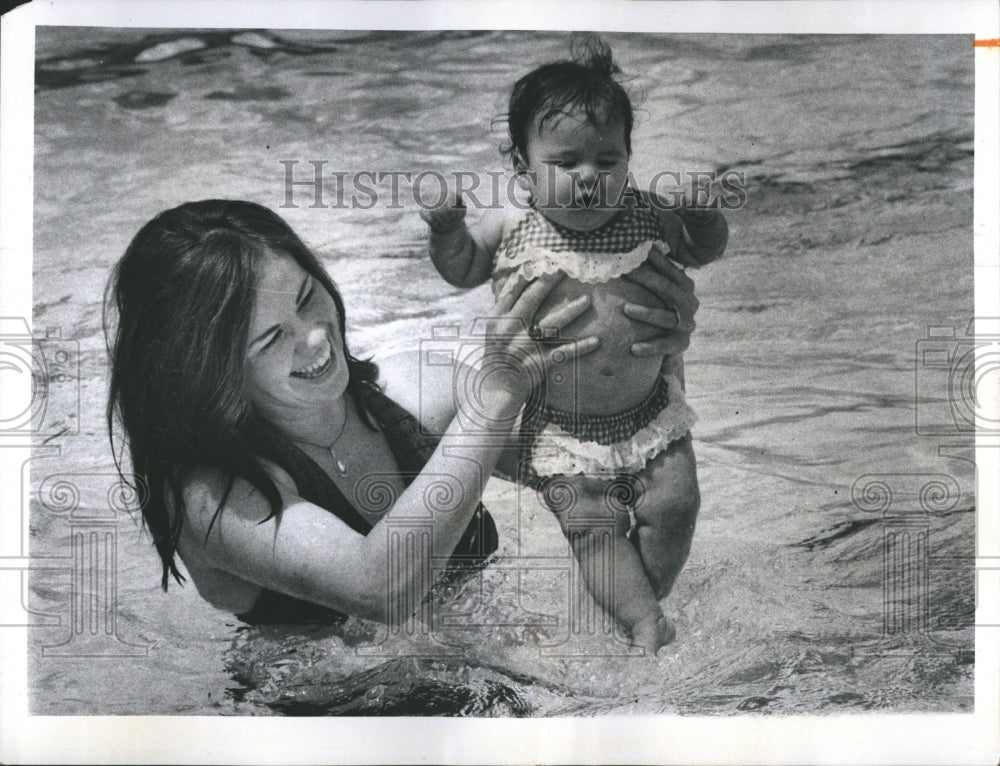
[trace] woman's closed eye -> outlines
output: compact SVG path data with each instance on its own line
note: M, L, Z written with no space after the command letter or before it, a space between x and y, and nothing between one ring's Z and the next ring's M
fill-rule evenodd
M262 354L273 348L282 335L282 331L279 327L275 326L259 337L251 344L251 357Z
M297 299L296 310L300 311L309 305L315 291L315 281L310 275L303 283L302 288Z
M249 346L249 356L256 356L264 353L275 347L284 336L283 323L278 323L273 325L253 339ZM302 314L310 305L315 295L316 282L311 275L307 275L300 285L295 297L295 314Z

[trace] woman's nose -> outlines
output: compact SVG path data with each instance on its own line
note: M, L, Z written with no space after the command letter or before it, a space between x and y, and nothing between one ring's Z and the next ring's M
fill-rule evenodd
M321 347L325 343L326 335L325 328L318 326L309 330L303 335L302 351L307 354L313 352Z

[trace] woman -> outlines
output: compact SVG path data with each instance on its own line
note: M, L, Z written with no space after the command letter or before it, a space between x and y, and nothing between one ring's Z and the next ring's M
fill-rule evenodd
M120 418L135 473L149 489L142 511L163 565L162 584L183 579L175 561L178 553L204 599L248 622L333 621L346 614L385 621L405 618L392 605L417 605L432 585L419 561L386 577L391 558L389 535L371 533L395 521L418 519L431 529L434 552L453 551L455 563L480 560L497 548L495 526L479 504L483 486L501 455L500 441L464 433L456 422L444 431L449 449L439 449L411 415L381 391L375 365L352 357L346 344L343 300L318 260L278 215L250 202L210 200L185 204L158 215L138 232L116 268L108 289L118 317L110 343L109 430ZM453 392L475 396L475 412L504 433L531 395L531 378L515 371L551 361L553 354L587 354L599 345L595 337L541 351L526 329L556 280L537 280L496 305L487 351L499 363L470 391L447 380L421 378L424 426L449 423L463 402L453 402ZM685 346L689 335L676 325L690 322L697 305L689 280L677 271L641 275L675 311L629 307L631 317L676 330L635 351L648 354ZM564 328L588 308L586 297L537 319L547 327ZM426 498L432 494L447 506L429 513Z

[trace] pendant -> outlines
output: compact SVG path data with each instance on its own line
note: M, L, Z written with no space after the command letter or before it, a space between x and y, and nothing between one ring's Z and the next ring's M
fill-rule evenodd
M346 466L336 455L332 447L331 446L330 451L331 457L333 458L338 475L342 478L347 476L348 471Z

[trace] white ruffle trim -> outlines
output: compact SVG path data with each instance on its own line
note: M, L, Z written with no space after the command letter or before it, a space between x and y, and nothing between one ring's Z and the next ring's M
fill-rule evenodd
M668 386L669 404L647 426L625 441L607 445L580 440L556 425L547 424L535 441L531 465L539 476L586 474L636 473L642 470L648 461L665 450L671 442L682 439L697 421L697 415L686 402L680 381L675 375L667 374L663 376Z
M501 258L496 267L504 275L502 286L497 294L498 299L512 290L517 283L517 276L529 281L544 275L562 271L569 277L584 283L604 283L628 274L645 262L651 252L655 249L664 254L669 254L669 249L663 241L644 241L630 252L620 253L561 251L557 252L531 245L515 258Z

